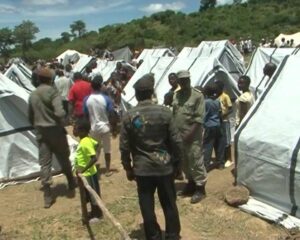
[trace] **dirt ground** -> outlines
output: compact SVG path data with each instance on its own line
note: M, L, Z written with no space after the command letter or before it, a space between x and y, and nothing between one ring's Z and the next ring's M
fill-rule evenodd
M44 209L42 194L39 181L7 187L0 191L0 240L9 239L98 239L108 240L121 239L118 233L106 217L89 228L81 224L81 212L78 188L75 196L69 196L66 186L66 180L62 175L54 178L54 190L56 202L50 209ZM278 239L284 239L286 232L281 228L243 212L236 208L229 207L224 201L224 194L234 181L230 169L210 171L207 186L207 197L200 203L191 206L188 198L178 198L178 206L181 220L183 240L222 239L238 240L255 239L269 240ZM132 239L143 239L142 220L139 210L135 182L128 182L120 163L120 157L118 149L118 139L113 140L112 166L115 171L113 175L109 177L102 175L100 181L103 200L110 212L114 215L129 234ZM156 211L160 225L164 230L164 220L162 211L157 201ZM100 161L104 167L103 155ZM178 188L183 182L176 182Z

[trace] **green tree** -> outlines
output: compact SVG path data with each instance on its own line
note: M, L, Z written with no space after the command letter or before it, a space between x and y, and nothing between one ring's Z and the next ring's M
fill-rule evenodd
M5 62L8 60L10 53L10 48L13 43L14 43L13 34L12 29L11 31L8 27L0 29L0 40L1 38L0 45L0 53L3 58L4 58Z
M32 42L31 41L35 39L35 34L39 32L39 28L32 22L28 20L25 20L27 21L23 21L20 25L15 26L14 31L13 33L15 38L15 42L21 46L23 58L24 57L26 52L30 47Z
M40 39L39 40L32 44L32 48L34 48L36 50L42 50L46 48L47 48L47 46L51 45L52 41L51 38L46 38L48 37Z
M70 25L72 35L73 33L75 36L77 31L77 37L79 37L83 36L86 31L86 25L82 20L78 20L74 22Z
M233 0L233 2L236 6L237 5L242 3L242 0Z
M214 8L216 6L217 0L200 0L200 7L199 11L204 11L210 8Z
M61 39L62 39L64 43L70 42L70 40L72 36L73 35L68 32L62 32L61 35Z

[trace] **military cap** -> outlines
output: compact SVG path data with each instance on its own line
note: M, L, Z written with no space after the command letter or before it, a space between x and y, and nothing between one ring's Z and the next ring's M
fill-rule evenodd
M52 79L54 75L54 73L51 69L47 68L43 68L45 67L38 69L36 72L36 74L40 77L46 78L48 79Z
M133 86L133 88L137 91L153 90L154 86L155 79L154 81L154 75L152 74L146 74L140 78Z
M190 72L187 70L182 70L177 72L177 76L179 79L182 78L190 78Z

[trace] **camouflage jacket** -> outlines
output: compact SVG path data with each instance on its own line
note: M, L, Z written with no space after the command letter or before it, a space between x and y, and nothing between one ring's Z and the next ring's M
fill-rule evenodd
M166 107L155 104L150 100L140 101L137 106L131 109L123 116L121 130L120 141L121 160L125 170L127 170L132 168L136 176L164 176L172 173L174 165L178 164L181 158L182 144L181 139L174 127L172 120L172 112Z

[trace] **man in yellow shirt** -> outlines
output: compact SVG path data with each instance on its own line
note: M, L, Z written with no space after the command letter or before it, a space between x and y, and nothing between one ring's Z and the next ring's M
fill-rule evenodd
M219 100L221 104L222 116L222 121L221 126L223 137L223 142L225 150L225 161L226 159L225 167L229 167L232 163L231 154L231 134L230 129L231 129L230 125L229 116L232 112L232 103L230 98L229 95L224 92L224 85L223 81L218 80L220 81L216 81L216 83L219 88Z

